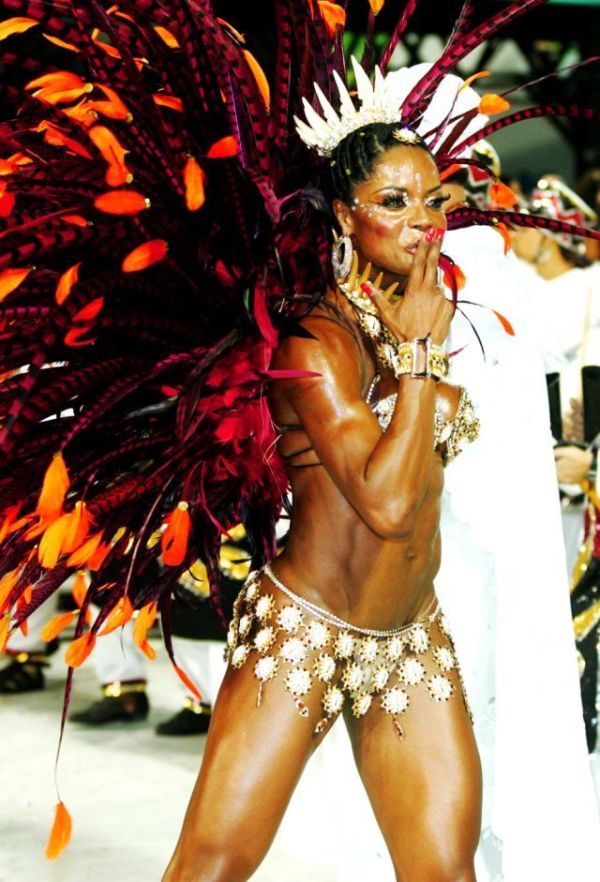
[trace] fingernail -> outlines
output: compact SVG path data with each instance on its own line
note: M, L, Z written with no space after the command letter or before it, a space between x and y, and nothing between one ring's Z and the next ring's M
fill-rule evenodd
M363 292L370 296L372 295L372 287L369 283L365 282L361 283L360 287Z
M435 237L441 242L443 240L445 233L445 229L443 228L438 228L435 233Z
M424 237L427 242L431 243L436 233L436 232L435 228L431 227L427 229L427 230Z

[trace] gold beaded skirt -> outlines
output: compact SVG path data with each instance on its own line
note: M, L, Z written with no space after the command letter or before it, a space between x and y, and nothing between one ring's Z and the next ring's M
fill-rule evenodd
M385 631L355 627L294 593L277 578L268 566L250 574L236 600L227 638L226 659L235 669L251 663L257 682L257 705L261 703L263 691L274 677L283 677L285 687L303 717L310 715L304 699L316 686L322 690L322 715L314 730L317 735L348 705L354 717L361 718L377 703L392 719L397 735L404 737L402 718L409 711L415 690L424 689L433 702L441 703L454 699L457 690L470 713L453 640L444 616L438 603L431 613L399 628ZM270 579L278 593L270 593L260 581L263 573ZM456 671L457 688L447 674Z

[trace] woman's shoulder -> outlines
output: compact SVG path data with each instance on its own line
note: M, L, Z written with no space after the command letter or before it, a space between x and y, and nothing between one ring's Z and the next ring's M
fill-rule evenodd
M274 357L274 362L280 366L283 362L329 359L333 357L350 358L355 362L363 360L364 345L351 310L335 293L329 291L315 303L300 303L295 306L289 317Z

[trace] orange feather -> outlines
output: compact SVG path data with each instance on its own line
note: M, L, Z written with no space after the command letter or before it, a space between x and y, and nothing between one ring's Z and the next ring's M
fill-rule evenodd
M38 547L38 559L42 566L49 569L53 568L57 563L61 555L66 534L69 528L71 513L68 513L54 520L44 531Z
M83 227L88 226L89 222L85 218L80 215L74 214L66 214L61 216L61 220L65 222L76 226Z
M74 328L67 332L64 338L64 344L70 347L80 347L89 345L93 343L95 339L81 339L92 329L88 326L78 328Z
M330 37L334 37L338 27L345 27L346 19L346 11L336 3L330 2L327 0L318 0L318 5L329 35Z
M511 243L510 234L506 225L506 224L499 222L494 224L493 228L497 230L503 238L504 244L504 255L508 254L511 249Z
M53 146L65 147L76 154L88 159L93 159L92 154L87 150L77 141L67 136L60 127L44 119L33 131L44 132L44 140Z
M79 268L82 262L78 262L63 273L60 278L56 288L55 295L56 302L60 305L67 299L71 292L72 287L77 283L78 279Z
M88 535L92 520L85 502L77 501L74 508L68 516L70 518L63 542L62 551L66 553L72 553L82 545Z
M117 215L135 215L150 207L150 200L134 190L122 189L118 189L103 194L97 197L94 201L94 206L99 210L105 213Z
M25 17L14 17L1 22L0 23L0 41L1 41L15 34L20 34L37 25L37 21L31 18Z
M73 317L73 321L88 321L94 319L102 311L104 304L104 297L97 297L77 312Z
M489 194L490 202L499 207L500 208L507 209L513 207L517 202L517 198L512 189L500 181L495 181L490 188Z
M16 569L4 575L0 580L0 611L4 611L4 606L9 595L13 589L17 582L20 574L19 570Z
M0 527L0 542L1 544L9 533L9 529L16 520L22 505L17 504L4 509L4 519Z
M105 625L101 632L101 636L108 634L120 627L124 626L133 616L134 610L129 597L121 597L108 617Z
M21 285L30 273L32 268L9 268L0 272L0 302Z
M146 641L148 632L153 625L157 614L157 602L151 602L140 609L135 621L133 632L133 638L136 645L141 648Z
M10 635L10 619L8 613L0 619L0 653L4 652Z
M104 115L111 116L115 118L129 121L132 119L132 115L128 108L115 90L107 85L96 82L94 84L106 97L108 107L101 111ZM104 102L95 101L93 106L104 105Z
M94 125L88 131L88 135L96 146L107 163L108 167L105 179L109 186L118 187L133 180L133 176L125 162L125 157L129 151L125 150L111 131L103 125Z
M98 28L94 28L91 35L91 38L94 43L110 57L117 59L122 58L120 51L110 43L105 40L100 39L101 32Z
M207 154L207 158L216 159L230 158L236 156L239 152L239 145L236 138L233 136L227 136L216 141L210 148Z
M177 674L181 680L184 684L197 699L202 702L204 698L199 690L195 684L182 668L181 668L176 664L174 664L174 668Z
M183 103L181 99L175 96L158 93L153 95L154 102L159 106L165 106L177 111L183 111Z
M80 76L69 71L56 71L52 73L45 74L30 81L24 87L26 90L53 89L57 91L64 91L74 89L82 88L86 83Z
M205 190L204 186L205 178L205 173L193 156L189 156L186 163L183 174L186 197L186 206L191 211L196 211L205 203Z
M72 588L72 595L75 602L80 609L83 605L87 593L88 587L84 574L80 571L77 571Z
M22 597L25 603L30 604L33 596L33 587L31 583L24 589Z
M155 239L144 243L132 250L124 259L122 263L122 267L123 272L135 272L140 271L164 259L168 251L168 243L162 239Z
M40 101L53 105L64 104L75 101L87 93L93 92L93 87L91 83L87 83L80 87L61 91L51 87L41 89L33 93L33 97Z
M54 617L45 625L41 632L41 639L46 642L50 642L56 638L61 632L67 628L78 615L77 611L70 611Z
M151 660L154 660L156 657L156 651L149 642L150 641L146 640L139 645L139 649Z
M44 33L41 35L47 40L53 44L72 52L76 53L80 53L80 49L74 45L54 36Z
M513 326L505 316L496 310L492 310L498 319L503 328L509 336L515 336L515 332Z
M185 502L180 502L176 508L167 516L166 522L167 526L161 537L161 550L164 564L170 566L178 566L183 562L187 553L189 537L191 530L191 518L189 512L189 505Z
M160 26L154 26L154 30L163 41L169 48L180 48L180 44L176 38L167 28Z
M38 559L42 566L49 569L54 567L63 553L70 553L76 550L84 541L91 525L91 518L84 502L78 501L73 510L54 520L44 531L38 547Z
M10 192L5 192L0 199L0 217L5 218L9 217L11 215L15 205L16 199L15 194Z
M45 851L45 855L48 860L54 860L58 858L69 843L72 832L72 821L70 815L63 802L59 801L56 806L54 819L50 834Z
M484 114L489 115L497 114L507 110L510 108L510 103L500 95L493 93L488 93L483 95L479 104L479 111Z
M254 56L249 51L244 49L243 52L245 58L253 74L264 102L266 108L270 109L270 89L268 81L264 71Z
M467 88L475 81L481 78L488 78L491 74L491 70L483 70L475 73L466 78L462 85L459 87L459 92Z
M99 532L85 541L81 546L70 555L67 561L68 566L79 567L84 567L95 554L99 547L102 539L103 533Z
M96 640L96 636L89 632L72 641L65 654L65 661L68 666L74 668L80 667L90 655L95 645Z
M96 572L102 565L105 559L111 550L111 546L105 543L101 543L97 550L88 562L88 569L92 572Z
M37 514L46 519L57 517L62 511L65 498L70 486L70 480L62 453L55 454L45 474L39 499L36 508Z

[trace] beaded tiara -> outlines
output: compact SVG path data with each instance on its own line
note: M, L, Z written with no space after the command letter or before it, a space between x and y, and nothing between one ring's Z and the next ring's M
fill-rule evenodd
M351 59L355 75L359 107L355 106L348 90L337 72L332 72L339 94L340 108L338 113L328 100L319 86L315 82L315 91L324 115L320 116L307 100L303 97L303 104L307 123L294 116L297 132L304 143L322 156L329 156L337 146L346 136L364 126L374 123L392 123L400 121L400 102L397 90L390 87L390 75L384 77L379 67L375 67L374 83L372 83L357 59L353 55ZM395 136L399 142L410 144L420 143L422 139L415 131L406 126L401 126Z

